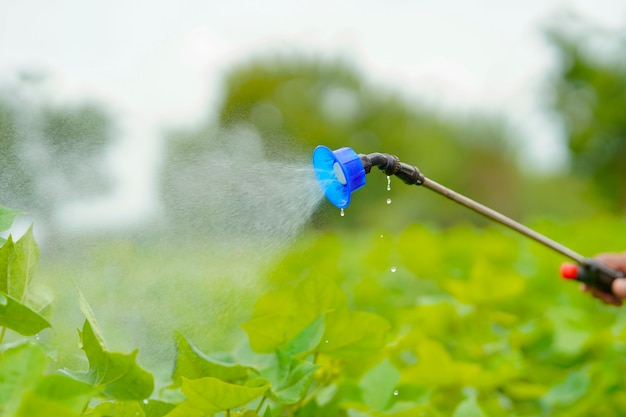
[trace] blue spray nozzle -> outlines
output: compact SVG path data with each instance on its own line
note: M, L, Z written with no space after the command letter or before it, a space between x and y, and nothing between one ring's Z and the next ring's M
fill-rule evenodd
M330 202L339 208L344 208L348 206L350 202L350 197L352 193L365 185L365 178L366 172L359 156L351 148L345 147L332 151L329 147L321 146L316 147L313 153L313 164L316 176L325 195Z

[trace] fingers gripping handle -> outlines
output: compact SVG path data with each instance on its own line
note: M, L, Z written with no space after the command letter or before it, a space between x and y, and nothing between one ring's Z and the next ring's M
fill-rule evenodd
M625 277L625 274L621 271L613 269L594 259L586 259L584 263L580 264L576 264L566 263L561 266L561 276L565 279L579 281L609 294L612 294L612 284L615 279Z

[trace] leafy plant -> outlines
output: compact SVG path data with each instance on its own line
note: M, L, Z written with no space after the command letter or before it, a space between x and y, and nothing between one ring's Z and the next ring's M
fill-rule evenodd
M37 289L31 284L38 251L30 229L17 242L9 235L0 249L3 307L2 323L7 337L0 346L0 416L90 416L143 417L215 416L264 417L293 416L383 417L420 416L617 416L625 414L624 390L626 317L552 278L560 258L539 247L497 229L453 228L444 232L414 225L397 236L369 232L345 237L323 234L304 236L269 274L269 288L257 301L249 321L240 325L248 337L228 352L206 352L180 332L174 332L176 351L170 385L155 392L155 377L137 362L137 351L126 354L109 351L95 314L79 290L78 303L85 318L78 336L86 360L84 370L61 369L52 359L54 348L32 336L49 330L48 307L35 302ZM568 225L539 221L533 226L590 254L618 246L626 224L609 218ZM0 208L0 222L6 229L20 212Z

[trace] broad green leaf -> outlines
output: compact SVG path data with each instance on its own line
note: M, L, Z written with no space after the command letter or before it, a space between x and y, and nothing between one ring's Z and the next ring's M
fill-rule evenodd
M321 313L312 323L299 333L283 347L280 349L292 355L307 353L315 349L319 344L324 333L324 317Z
M276 362L266 369L262 371L262 375L266 377L271 383L271 391L274 397L280 402L286 404L291 404L300 400L306 393L317 366L310 362L295 358L289 353L279 349L276 353Z
M195 407L189 402L185 401L177 406L166 414L165 417L206 417L207 413L202 410Z
M32 225L28 230L14 245L15 251L15 255L13 261L10 265L10 270L8 278L8 294L17 300L22 301L24 297L27 288L34 274L39 257L39 250L33 235Z
M282 346L291 340L309 324L306 318L300 315L294 314L274 314L255 318L241 325L246 332L252 348L255 352L262 353L269 353Z
M89 370L84 372L62 371L67 375L102 389L104 395L119 400L142 400L150 396L154 388L154 379L152 375L140 367L136 361L137 351L127 354L109 352L103 349L93 331L89 321L85 320L81 334L82 348L86 353L89 363Z
M390 325L383 317L373 313L362 311L349 311L345 310L326 314L325 319L325 330L322 343L318 346L318 350L334 357L351 359L376 354L385 346Z
M174 409L175 405L167 402L156 400L149 400L147 401L143 400L140 405L146 417L162 417L166 415Z
M9 294L9 283L11 271L11 268L15 258L15 245L10 234L8 238L0 248L0 293Z
M104 337L95 317L95 315L92 309L83 293L77 288L78 295L79 307L88 322L89 322L92 333L95 338L98 346L103 350L107 349Z
M32 336L51 326L49 322L37 313L13 298L7 295L0 294L0 326L5 327L25 336Z
M115 401L117 402L104 402L99 404L89 413L85 416L94 417L147 417L139 403L126 401L121 402Z
M591 384L591 379L589 374L586 370L570 371L564 381L559 384L553 386L541 399L542 403L549 407L561 406L566 408L570 407L581 398L588 394L588 391Z
M19 215L23 213L22 211L11 209L6 207L0 206L0 232L4 231L9 229L13 223L15 218Z
M304 349L306 344L314 343L322 324L315 321L322 314L345 309L347 302L346 296L334 281L317 277L311 277L304 280L291 292L279 291L270 293L264 296L257 307L257 316L241 326L247 332L252 348L258 353L271 353L277 348L282 348L308 326L312 326L309 331L302 334L300 339L294 342L290 349Z
M373 411L381 411L387 409L394 394L394 390L400 379L400 373L391 363L388 358L384 358L381 362L364 374L359 383L365 404Z
M22 403L16 414L11 414L12 417L78 417L82 414L71 409L64 404L52 399L39 397L34 392L27 392L25 395Z
M554 351L568 355L574 355L578 354L583 350L587 343L591 334L591 327L593 326L589 320L588 312L583 310L567 306L550 306L545 312L546 318L547 316L554 325L553 336L553 347Z
M301 314L305 314L310 321L321 314L343 309L347 307L347 299L345 294L337 283L329 279L323 278L320 276L313 276L302 281L297 287L295 291L295 296L297 300Z
M252 368L242 365L225 363L208 357L187 340L181 333L177 332L175 334L177 353L175 368L172 377L174 387L179 387L182 383L181 377L189 379L198 379L204 377L213 377L228 382L234 382L247 378Z
M20 405L24 393L33 389L42 377L46 366L46 356L43 350L37 345L28 343L9 349L0 355L0 415L13 416Z
M470 304L478 304L480 305L500 302L515 299L524 291L526 283L522 277L510 270L503 270L497 269L491 264L484 260L480 260L475 263L470 272L470 278L466 281L451 279L446 282L446 287L455 298L463 302Z
M40 380L33 392L33 395L42 400L47 400L62 405L73 412L80 413L93 395L97 393L97 389L90 385L60 374L49 375Z
M241 407L265 394L269 387L268 381L261 378L253 382L252 386L239 385L227 383L211 377L208 377L195 380L189 380L183 377L182 391L188 399L185 402L192 408L199 410L207 414L212 415L221 411L230 410Z
M259 417L258 413L254 410L243 410L245 411L230 413L231 417Z
M461 402L456 408L454 412L453 417L487 417L483 411L478 404L476 397L473 396Z
M454 360L446 349L442 344L435 340L427 338L423 338L415 342L415 348L416 357L420 359L414 365L405 367L402 371L402 381L409 383L413 383L416 381L423 385L436 387L441 386L458 386L470 385L475 381L480 372L480 366L476 364L458 361Z

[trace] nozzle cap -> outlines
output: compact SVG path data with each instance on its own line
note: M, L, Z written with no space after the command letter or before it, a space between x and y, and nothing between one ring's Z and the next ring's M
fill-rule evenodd
M560 274L562 278L570 280L576 280L578 277L579 273L579 269L578 265L569 263L566 263L560 266Z
M351 194L365 185L365 170L359 157L353 149L346 147L333 151L328 147L320 145L314 149L312 160L317 179L328 200L338 208L344 208L348 206L350 202Z

